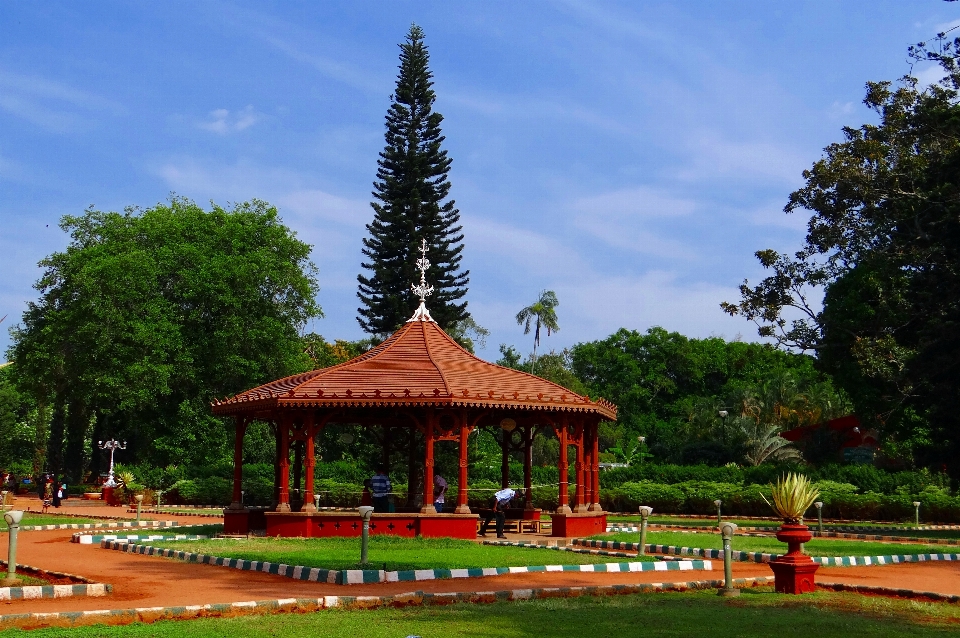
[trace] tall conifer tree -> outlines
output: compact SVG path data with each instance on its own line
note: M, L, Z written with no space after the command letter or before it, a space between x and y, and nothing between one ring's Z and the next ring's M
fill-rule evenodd
M400 70L386 117L385 147L379 156L372 206L375 211L374 221L366 226L369 236L363 240L363 253L367 261L360 265L371 273L358 275L360 301L358 321L366 332L382 336L392 333L412 315L419 302L409 288L419 278L415 265L422 239L426 240L430 264L426 279L435 288L428 305L432 316L442 328L449 329L469 316L466 302L458 302L466 295L469 271L460 270L463 235L455 202L447 197L451 187L447 176L452 161L441 147L444 138L439 127L444 117L432 110L435 97L431 73L428 68L429 56L422 29L413 24L400 48Z

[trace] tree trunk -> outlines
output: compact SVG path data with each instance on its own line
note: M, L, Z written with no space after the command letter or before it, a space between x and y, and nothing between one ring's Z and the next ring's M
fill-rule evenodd
M90 428L90 420L87 406L83 402L75 401L70 404L66 419L65 463L62 470L72 483L81 484L89 458L86 447L87 436ZM58 476L58 480L63 480L63 476Z
M47 448L46 468L48 472L59 474L62 469L66 411L63 399L60 395L57 395L54 401L53 411L50 426L50 430Z

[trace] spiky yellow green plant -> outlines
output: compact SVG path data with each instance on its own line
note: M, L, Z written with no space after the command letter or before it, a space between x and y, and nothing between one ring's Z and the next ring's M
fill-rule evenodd
M819 491L805 475L792 472L782 477L776 484L771 486L773 503L764 499L779 516L788 524L796 524L801 523L805 512L809 509L819 496Z

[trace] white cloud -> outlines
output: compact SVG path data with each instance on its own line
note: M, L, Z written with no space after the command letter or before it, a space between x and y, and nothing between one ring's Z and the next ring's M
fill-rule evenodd
M97 113L120 114L125 110L119 103L89 92L74 88L68 85L37 76L17 74L0 70L0 108L14 115L43 128L56 132L67 132L87 123L91 115Z
M243 109L232 113L226 109L217 109L210 112L208 120L196 124L199 128L223 135L234 132L245 130L260 120L262 116L254 110L252 106L249 105Z
M677 171L677 177L688 181L703 181L714 179L775 182L779 185L797 185L802 179L802 171L809 165L809 159L806 155L788 147L765 141L735 141L724 138L716 132L707 131L691 136L687 144L691 160L688 167Z

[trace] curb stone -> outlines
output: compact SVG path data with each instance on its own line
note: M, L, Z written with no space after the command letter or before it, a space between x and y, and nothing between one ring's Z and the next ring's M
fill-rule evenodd
M0 587L0 601L25 600L48 598L58 598L84 596L93 597L102 597L112 592L112 585L97 583L87 584L51 585L36 586Z
M126 521L124 522L94 523L90 524L58 524L27 526L20 526L19 531L44 531L66 529L99 529L122 528L145 527L177 527L177 521L141 521L138 523L135 521ZM2 529L0 532L7 532L7 529Z
M105 538L111 540L134 540L148 538L139 534L119 535L103 534L102 535L92 534L88 532L76 532L71 537L71 542L83 544L97 544ZM198 528L207 528L217 526L217 524L193 524L191 525L176 525L171 528L178 532L192 530ZM161 533L156 535L149 535L153 538L168 538L170 537ZM82 540L86 538L97 540Z
M399 582L462 578L477 578L507 574L534 572L620 572L712 570L712 563L708 561L677 561L656 563L651 562L608 563L581 565L557 565L448 569L403 570L399 571L369 570L335 570L214 556L132 543L103 539L100 544L101 548L144 555L167 557L189 562L219 566L248 571L257 571L312 582L342 585Z
M863 556L811 557L813 561L823 566L863 566L900 564L914 562L949 561L960 561L960 553L920 553L907 555ZM646 549L648 553L700 556L706 558L723 559L722 550L647 544ZM637 551L640 544L615 541L605 541L589 539L573 538L571 544L589 547L632 550ZM781 555L756 552L732 551L732 559L738 561L750 561L760 563L768 563Z
M622 595L718 588L723 586L723 580L701 580L684 582L544 588L470 592L430 593L418 591L388 596L330 596L301 599L295 598L190 606L141 608L68 612L10 614L0 616L0 626L29 628L41 623L45 626L75 626L95 624L128 624L136 622L150 623L160 620L185 620L206 617L232 616L290 612L314 612L332 609L371 609L381 607L423 606L462 603L482 604L585 596ZM773 583L773 577L734 579L734 584L743 587L769 585Z

